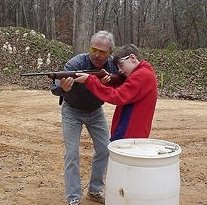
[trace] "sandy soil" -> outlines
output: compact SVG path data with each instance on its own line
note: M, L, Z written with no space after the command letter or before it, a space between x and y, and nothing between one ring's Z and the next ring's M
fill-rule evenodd
M0 91L0 192L0 204L5 205L66 205L64 194L63 165L63 147L60 117L60 108L58 105L58 98L54 96L48 91L34 91L22 90L18 88L11 87ZM181 185L180 200L180 205L207 205L207 106L207 102L201 102L170 100L164 100L160 99L158 102L151 135L153 138L166 140L174 142L178 144L183 148L180 157ZM93 149L91 141L85 129L81 139L81 171L84 193L81 205L95 205L97 204L86 200L85 195L87 188L87 184L90 172L90 165ZM110 124L114 106L107 104L104 107Z

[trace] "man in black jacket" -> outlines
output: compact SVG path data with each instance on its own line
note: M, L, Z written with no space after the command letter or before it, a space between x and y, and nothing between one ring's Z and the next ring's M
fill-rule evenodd
M58 81L52 86L51 90L53 94L63 97L62 112L62 124L65 149L65 177L66 195L69 205L79 205L81 197L81 183L79 169L79 148L82 126L85 125L93 141L95 153L93 157L91 176L88 189L87 198L94 201L104 204L105 199L103 194L104 182L103 178L104 176L108 160L109 153L107 147L109 143L109 131L108 126L102 107L104 102L97 98L86 88L84 84L75 83L73 78L69 77L69 78ZM68 61L64 67L65 71L84 70L99 70L104 69L110 73L114 73L118 71L113 63L111 55L114 45L114 39L112 34L106 31L100 31L92 36L89 51L88 53L79 54ZM106 83L109 79L106 78L101 80Z

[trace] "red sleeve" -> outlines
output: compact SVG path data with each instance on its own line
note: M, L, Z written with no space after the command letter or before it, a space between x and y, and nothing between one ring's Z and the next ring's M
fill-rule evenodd
M131 103L140 99L148 92L150 85L151 78L152 74L148 69L139 69L132 73L125 81L122 85L116 88L110 87L103 85L97 77L93 75L89 75L89 76L86 81L86 85L89 90L96 96L100 99L106 102L116 105L122 105Z

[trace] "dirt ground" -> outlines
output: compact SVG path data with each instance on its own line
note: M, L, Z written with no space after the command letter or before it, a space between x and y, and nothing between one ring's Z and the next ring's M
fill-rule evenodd
M62 138L60 115L60 108L58 104L58 98L54 96L48 91L33 91L25 90L15 87L9 87L6 89L1 87L0 94L0 205L66 205L64 193L63 166L63 158L64 150ZM153 123L153 128L151 134L152 138L168 140L176 143L180 145L182 149L180 157L181 187L180 196L180 205L207 205L207 106L207 102L202 102L178 100L167 100L159 99ZM87 189L87 183L89 178L91 158L93 151L92 143L85 129L81 139L81 173L84 193L81 205L99 205L85 199L85 193ZM105 103L104 109L107 115L108 122L110 124L114 106Z

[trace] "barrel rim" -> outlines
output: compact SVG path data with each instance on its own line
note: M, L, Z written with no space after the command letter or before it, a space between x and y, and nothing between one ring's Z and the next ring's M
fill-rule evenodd
M145 159L157 159L173 157L180 154L182 150L180 146L177 144L176 143L164 140L162 140L154 138L129 138L125 139L121 139L113 141L109 143L108 148L111 153L127 157ZM150 144L151 143L156 143L162 145L166 144L167 145L172 145L177 149L173 151L173 152L161 154L153 156L143 155L137 155L126 153L124 153L115 149L114 146L117 144L123 143L121 142L126 142L134 144L139 144L143 142Z

